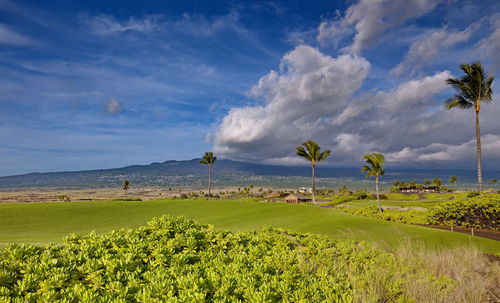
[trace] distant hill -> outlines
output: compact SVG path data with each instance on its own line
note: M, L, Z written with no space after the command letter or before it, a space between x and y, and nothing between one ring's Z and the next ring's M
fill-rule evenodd
M133 165L120 168L79 171L40 173L32 173L12 176L0 177L0 188L41 187L79 188L88 187L117 187L127 178L133 185L148 186L202 186L206 183L207 173L207 167L198 163L199 159L184 161L168 161L161 163L152 163L148 165ZM217 160L213 172L215 185L236 186L253 184L257 186L293 186L309 184L306 178L310 177L310 167L304 166L289 166L267 165L228 160ZM451 175L456 175L460 182L475 182L475 170L388 169L388 173L384 176L383 181L388 184L397 179L407 181L413 180L420 183L425 179L441 178L445 182ZM317 170L317 176L319 180L319 186L329 186L333 184L350 183L355 182L368 183L361 173L359 168L339 168L320 166ZM485 180L492 178L500 178L500 171L485 171Z

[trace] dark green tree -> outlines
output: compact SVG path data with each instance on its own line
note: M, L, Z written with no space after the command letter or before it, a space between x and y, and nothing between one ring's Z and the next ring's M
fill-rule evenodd
M122 189L126 191L128 191L129 188L131 184L130 183L128 180L124 180L122 183Z
M480 62L475 62L470 65L465 63L459 66L465 74L462 78L453 78L447 79L447 84L451 85L456 90L456 94L447 100L446 105L448 109L456 108L467 109L473 108L475 112L476 143L477 163L478 188L481 193L483 190L482 161L480 124L480 112L482 103L490 103L492 100L492 88L491 88L494 77L487 74Z

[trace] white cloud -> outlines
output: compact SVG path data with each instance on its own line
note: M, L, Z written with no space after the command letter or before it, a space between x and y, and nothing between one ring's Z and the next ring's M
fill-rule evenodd
M266 163L299 164L294 158L295 147L307 139L315 140L323 147L332 150L332 157L327 161L340 165L360 164L362 155L369 152L378 151L389 155L388 159L397 163L430 162L439 160L454 161L473 159L475 150L473 112L462 110L448 110L444 108L443 92L450 89L444 80L454 76L447 70L435 74L404 82L392 88L358 96L357 94L371 66L365 59L356 56L344 55L334 58L325 55L312 47L301 45L283 56L279 71L272 71L262 77L250 91L249 95L259 101L253 106L232 109L223 119L215 135L215 152L229 158L259 161L264 158ZM482 121L486 160L491 161L500 161L499 154L491 152L496 149L500 127L495 121L500 112L500 103L494 102L485 107L482 114Z
M24 35L19 33L8 26L4 24L0 24L0 44L13 45L25 45L34 44L35 42L34 40Z
M405 56L404 60L395 67L391 72L393 75L400 75L406 72L411 74L415 73L417 69L432 62L432 60L442 52L460 43L466 42L471 36L476 26L474 24L462 31L447 30L446 28L438 29L426 34L421 38L412 43L407 54Z
M323 44L334 43L352 33L352 27L354 27L355 34L353 44L347 49L355 53L359 53L363 49L368 48L376 44L378 40L387 30L405 23L407 20L421 16L431 11L441 0L408 0L404 1L396 0L361 0L347 8L344 18L333 21L326 21L321 23L318 29L319 33L317 37L318 41Z
M302 45L297 47L283 57L279 72L273 71L261 78L257 85L252 88L250 95L264 99L265 105L232 109L224 119L216 135L215 150L219 153L235 157L260 158L259 151L265 151L267 158L287 156L290 150L302 142L314 136L316 140L322 141L317 130L326 129L329 122L324 119L340 113L354 93L359 89L370 68L370 64L362 58L346 55L335 58L324 55L314 48Z
M106 107L104 110L108 113L113 114L117 114L123 111L123 107L121 102L114 98L111 98L108 102Z
M87 14L83 14L79 17L81 21L90 28L91 32L97 35L104 36L122 32L130 32L149 33L159 29L161 25L161 16L157 15L147 15L143 18L139 19L132 17L125 21L121 21L111 15L102 14L94 16L91 16Z
M433 143L424 147L414 148L406 147L399 151L387 154L387 160L394 162L429 162L461 160L465 159L472 160L476 158L476 141L474 139L463 143L455 145L449 144ZM496 153L500 150L500 135L487 134L487 135L482 136L482 151L483 157L490 158L494 158Z
M484 38L477 43L478 52L482 55L492 60L494 70L500 71L500 14L493 14L490 18L490 25L492 32L488 37Z

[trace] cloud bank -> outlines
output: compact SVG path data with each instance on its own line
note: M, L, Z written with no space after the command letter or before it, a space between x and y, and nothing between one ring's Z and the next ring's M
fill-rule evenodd
M332 150L331 163L350 165L360 161L363 154L374 151L386 153L390 162L402 164L435 161L460 161L474 158L474 133L472 112L455 110L450 111L443 108L443 92L449 89L444 80L454 76L447 70L417 79L409 80L389 89L373 91L369 94L357 94L370 70L370 63L361 57L353 55L341 55L335 58L321 53L318 49L301 44L283 56L279 71L271 71L260 79L249 93L255 100L255 105L231 109L223 119L215 135L215 152L233 159L258 160L266 159L270 163L297 164L300 160L294 154L295 147L310 139L317 141L321 146ZM484 122L483 137L484 156L499 160L497 151L500 144L500 126ZM494 116L500 113L499 105L489 104L483 115L488 121L494 121Z

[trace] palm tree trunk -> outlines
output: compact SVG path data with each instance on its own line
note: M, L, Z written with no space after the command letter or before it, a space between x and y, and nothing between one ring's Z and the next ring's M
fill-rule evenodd
M212 198L211 197L211 166L209 165L209 171L208 178L209 176L208 196L209 196L208 199Z
M476 110L476 133L477 153L477 166L478 180L478 184L479 192L483 192L482 168L481 144L480 126L479 117L479 110Z
M315 203L315 166L312 166L312 193L313 203Z
M380 202L379 189L378 185L379 181L379 177L377 176L376 176L376 193L378 205L379 212L382 212L382 210Z

